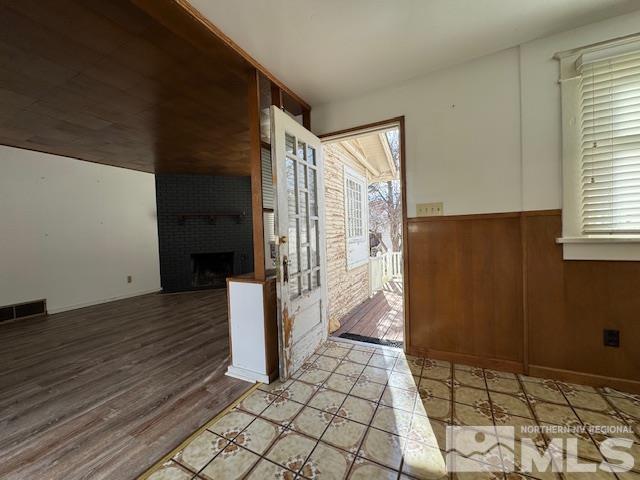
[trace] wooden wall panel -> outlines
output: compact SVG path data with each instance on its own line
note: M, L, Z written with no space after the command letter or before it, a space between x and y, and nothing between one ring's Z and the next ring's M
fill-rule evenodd
M478 361L489 360L495 366L496 362L516 362L511 368L521 366L523 355L522 341L514 342L514 338L523 339L522 304L522 269L519 215L510 216L442 217L436 220L413 219L409 224L408 234L410 301L410 322L408 334L408 349L417 352L435 352L460 357L469 356Z
M637 342L640 337L640 262L590 261L562 261L562 247L554 241L561 233L561 217L559 212L551 212L547 215L526 216L524 221L527 238L527 309L529 322L530 364L533 370L543 375L546 369L564 370L558 374L577 381L581 380L580 375L611 377L640 381L640 349ZM604 347L603 342L603 331L606 327L620 330L621 340L620 348Z
M408 225L408 276L409 294L407 352L457 361L596 385L610 385L630 391L640 391L640 349L637 345L640 337L640 262L584 261L563 261L561 246L554 241L561 235L561 213L557 209L548 211L410 219ZM621 345L617 348L603 346L604 328L620 329Z

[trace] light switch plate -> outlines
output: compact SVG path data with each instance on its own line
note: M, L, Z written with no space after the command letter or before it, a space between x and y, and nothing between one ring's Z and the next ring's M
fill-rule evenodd
M416 204L417 217L436 216L443 215L443 202L435 202L433 203L426 203Z

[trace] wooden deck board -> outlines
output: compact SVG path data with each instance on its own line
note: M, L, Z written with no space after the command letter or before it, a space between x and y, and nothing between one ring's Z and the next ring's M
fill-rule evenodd
M364 302L352 309L341 321L341 327L332 334L338 336L344 333L354 334L392 341L403 341L403 306L402 283L393 281L388 283L386 287Z
M226 292L222 290L169 295L147 295L58 314L0 325L0 444L0 479L23 479L27 478L70 479L135 478L251 386L247 383L223 375L229 360Z

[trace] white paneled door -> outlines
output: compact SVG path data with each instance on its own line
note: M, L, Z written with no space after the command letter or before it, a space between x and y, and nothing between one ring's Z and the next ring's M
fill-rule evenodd
M297 370L327 337L327 303L324 210L323 167L322 147L319 139L283 111L271 106L272 154L277 202L276 215L277 257L276 261L280 355L280 379L287 379Z

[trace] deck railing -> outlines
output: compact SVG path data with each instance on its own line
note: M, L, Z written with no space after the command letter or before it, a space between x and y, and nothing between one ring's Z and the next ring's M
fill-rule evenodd
M392 280L398 280L402 278L402 273L403 265L401 252L387 252L383 254L375 257L370 257L369 264L369 274L370 296L374 295L378 291L384 288L387 283Z

